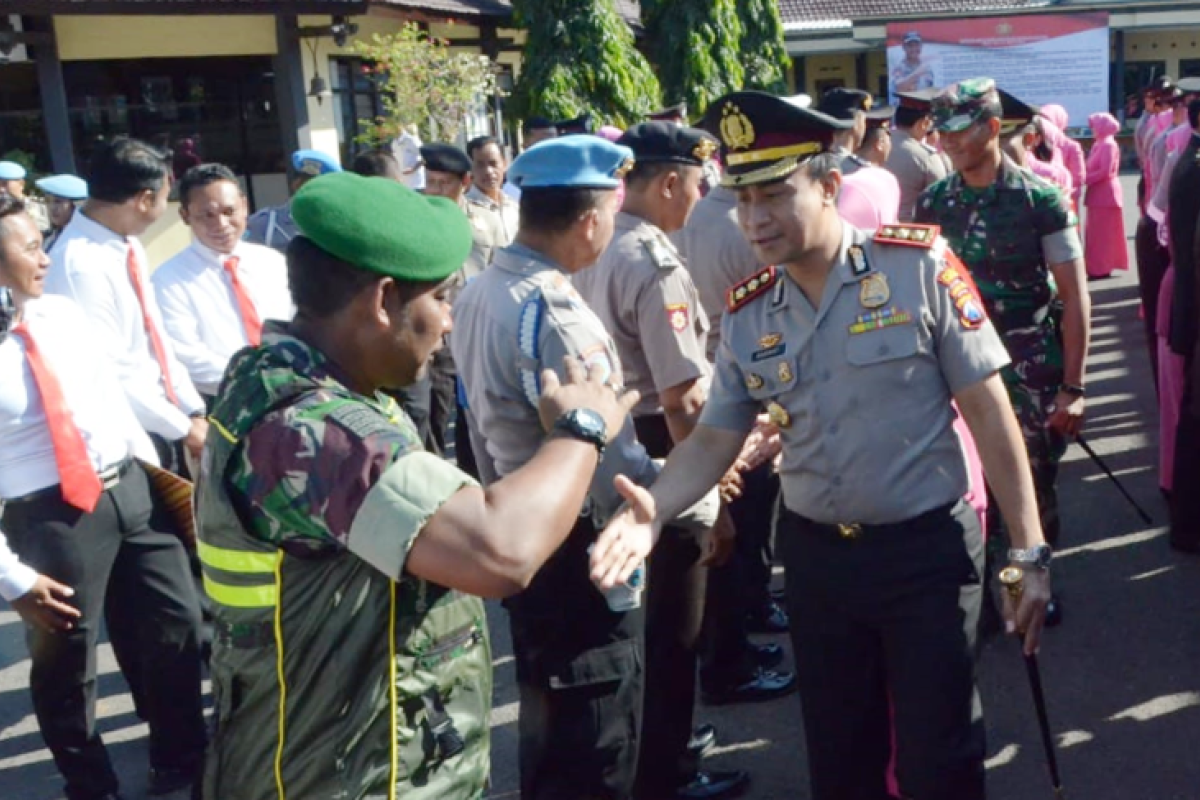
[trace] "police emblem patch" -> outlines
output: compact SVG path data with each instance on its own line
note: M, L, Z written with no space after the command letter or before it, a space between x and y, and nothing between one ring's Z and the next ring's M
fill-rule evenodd
M764 379L760 376L754 373L748 373L745 378L745 384L748 389L753 390L757 390L763 387L764 383Z
M689 306L686 304L670 304L665 307L671 327L676 333L681 333L687 329L689 318Z
M869 309L879 308L887 304L890 298L890 290L886 276L877 272L868 275L860 281L860 302L863 307Z
M951 300L958 312L960 322L965 328L976 329L982 326L987 319L978 290L968 271L958 258L951 252L947 251L942 269L938 273L938 283L946 287Z

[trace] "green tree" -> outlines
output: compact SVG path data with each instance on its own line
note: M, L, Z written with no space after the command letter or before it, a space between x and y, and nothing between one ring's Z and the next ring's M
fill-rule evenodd
M486 56L452 51L447 41L430 37L415 23L407 23L395 33L383 36L377 34L368 41L357 40L352 44L353 51L363 57L379 86L384 113L375 119L360 121L363 132L356 138L359 142L373 146L385 145L399 136L404 129L415 130L426 141L453 141L458 135L468 115L486 111L486 100L495 93L495 66Z
M742 88L744 71L738 45L743 33L734 0L643 0L641 7L648 49L651 59L657 68L664 95L670 103L685 101L691 114L703 111L711 101L728 92Z
M744 69L744 87L781 94L788 91L787 76L791 62L784 43L784 30L782 20L776 0L735 0L743 31L740 43L741 59Z
M622 127L633 125L661 103L659 84L650 66L636 48L632 32L616 10L613 0L514 0L514 20L528 32L521 74L509 105L510 111L519 117L543 116L552 119L566 119L589 111L603 121Z

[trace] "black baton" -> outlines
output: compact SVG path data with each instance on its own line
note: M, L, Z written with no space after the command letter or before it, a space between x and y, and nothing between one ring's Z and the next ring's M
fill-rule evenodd
M1149 514L1141 507L1108 466L1081 435L1076 435L1076 441L1085 452L1113 483L1119 491L1132 506L1146 525L1153 525L1152 519Z

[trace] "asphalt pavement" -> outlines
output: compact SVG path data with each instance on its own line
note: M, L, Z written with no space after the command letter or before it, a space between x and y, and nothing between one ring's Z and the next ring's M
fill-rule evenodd
M1065 600L1065 624L1047 634L1040 659L1067 797L1094 800L1200 800L1200 558L1177 555L1166 545L1166 511L1157 487L1157 414L1141 325L1134 270L1093 283L1093 344L1089 363L1087 439L1154 519L1148 527L1079 447L1071 447L1063 464L1059 488L1065 533L1054 565L1054 579ZM983 647L979 679L987 724L989 796L995 800L1052 798L1024 665L1013 640L997 639ZM754 783L748 797L769 800L809 799L799 701L794 697L760 705L697 709L697 720L716 723L720 742L705 766L750 769ZM0 612L0 800L58 800L62 783L38 733L28 697L28 662L19 618L6 608ZM132 703L107 645L102 646L98 666L98 722L130 800L144 797L146 765L145 727L133 714ZM504 611L490 607L495 657L496 693L493 717L493 800L515 800L517 692ZM1127 233L1133 237L1132 209L1127 209ZM1135 198L1132 181L1126 177L1126 198Z

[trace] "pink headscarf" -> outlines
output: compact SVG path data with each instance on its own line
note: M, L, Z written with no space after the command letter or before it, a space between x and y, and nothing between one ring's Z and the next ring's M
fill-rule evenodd
M1089 126L1098 140L1100 140L1113 137L1120 129L1120 125L1114 116L1106 112L1098 112L1091 115L1088 120Z
M1069 126L1069 114L1063 106L1056 104L1050 104L1041 107L1041 115L1053 123L1061 131L1065 131Z
M615 126L605 125L598 130L596 135L609 141L614 143L623 135L623 131Z

